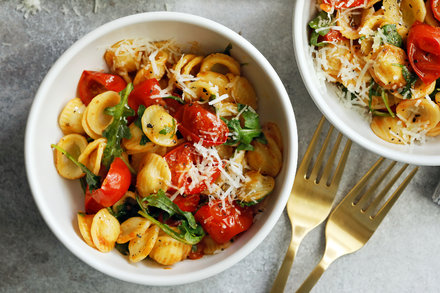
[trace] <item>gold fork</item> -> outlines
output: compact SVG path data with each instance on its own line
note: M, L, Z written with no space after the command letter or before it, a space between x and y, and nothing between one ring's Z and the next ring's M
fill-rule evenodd
M390 173L396 162L392 162L365 192L359 197L367 182L376 171L385 159L380 158L353 188L334 210L327 221L325 233L326 237L326 246L324 254L320 262L296 292L310 292L310 291L330 264L339 257L356 251L363 247L373 234L386 215L392 207L417 171L419 167L415 167L376 213L377 209L389 191L408 166L407 163L397 172L383 189L379 193L374 199L375 192L386 176Z
M305 236L309 232L325 220L330 213L351 146L351 141L347 140L339 161L332 178L330 177L333 166L342 138L341 132L337 137L328 159L327 163L323 166L324 155L329 144L334 127L330 126L328 133L311 171L310 175L308 175L309 166L322 129L325 121L325 117L322 117L313 136L309 146L298 169L287 205L287 210L292 229L292 239L277 277L273 285L271 292L282 292L285 287L293 261L301 241Z

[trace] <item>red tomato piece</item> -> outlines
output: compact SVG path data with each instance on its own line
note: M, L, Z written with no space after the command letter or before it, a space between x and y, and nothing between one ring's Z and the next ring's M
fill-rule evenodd
M429 84L440 77L440 28L431 26L417 21L414 23L409 32L407 40L407 52L410 63L415 72L424 83Z
M176 120L179 122L178 127L179 130L184 137L195 142L203 141L203 146L213 146L225 143L228 137L229 129L227 125L218 117L198 104L184 104L178 111L175 116Z
M323 3L335 8L336 9L341 9L357 7L362 5L363 3L364 5L365 0L323 0Z
M159 104L163 105L165 104L161 98L151 98L151 96L159 94L159 82L155 79L147 79L134 87L129 96L127 102L130 107L136 112L137 112L140 105L145 105L143 106L148 107L154 104Z
M440 21L440 0L431 0L430 3L432 12L434 17L439 21Z
M184 191L183 193L187 195L200 193L207 188L207 184L214 182L220 175L220 171L217 164L211 166L209 174L204 174L200 173L196 176L199 178L206 178L195 183L192 182L192 179L189 174L190 168L196 168L195 165L201 162L203 158L200 154L197 153L194 147L191 143L185 143L168 152L164 157L167 162L171 172L171 184L178 189L184 187ZM219 165L222 162L218 162Z
M331 30L325 35L320 37L319 41L322 42L322 41L331 42L335 42L343 40L347 40L346 39L339 31L335 30Z
M194 250L192 248L189 254L188 253L188 258L193 260L202 258L204 254L203 251L205 247L204 243L203 242L199 242L196 246L196 251L192 251Z
M88 105L93 98L97 95L106 91L111 91L120 92L126 87L126 83L121 77L117 75L94 71L89 71L85 70L82 74L78 84L77 91L80 98L85 105Z
M91 196L97 203L104 207L108 207L113 205L115 203L127 192L129 187L131 183L131 174L129 169L121 158L116 157L110 166L109 170L100 188L92 191Z
M187 195L185 196L181 195L177 195L173 202L183 211L191 212L195 212L199 203L200 199L200 195L198 194L193 194L191 195Z
M98 203L93 199L92 195L87 188L85 196L85 210L86 214L94 214L96 213L104 207Z
M203 228L211 237L214 241L220 244L228 242L231 238L240 233L249 229L253 222L253 211L248 207L242 207L232 204L226 203L224 210L222 207L222 203L218 201L210 205L208 204L200 208L195 215L195 219L201 224Z

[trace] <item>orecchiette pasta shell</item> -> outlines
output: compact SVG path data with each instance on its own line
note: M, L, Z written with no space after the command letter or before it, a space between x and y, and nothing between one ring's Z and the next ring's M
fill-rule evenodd
M402 14L400 6L400 1L396 0L383 0L382 6L383 8L383 12L386 18L390 20L392 24L393 23L396 24L398 33L403 37L406 37L407 33L408 33L409 27L404 20L402 16Z
M240 64L233 58L232 57L222 53L213 53L215 54L211 54L204 58L200 68L200 72L210 71L214 71L217 72L215 65L216 66L222 66L226 67L229 72L235 75L240 75ZM225 72L221 72L219 73L223 73Z
M172 265L186 258L189 253L191 249L191 245L185 244L176 240L171 237L167 235L162 235L158 237L158 238L154 247L151 251L149 255L150 257L160 264L165 265Z
M434 137L435 136L439 136L440 134L440 123L438 124L433 128L429 130L426 134L428 136Z
M255 150L246 152L246 157L248 165L254 170L259 171L260 173L274 177L278 174L281 168L282 164L282 154L280 149L274 139L266 135L267 145L257 141L252 142Z
M247 203L251 203L255 202L256 203L260 201L267 195L272 192L275 185L275 181L273 177L263 175L256 171L249 171L244 174L246 178L242 187L238 190L237 194L237 198L242 201Z
M396 114L401 120L405 122L406 126L410 129L419 130L429 130L435 127L440 121L440 108L437 104L427 99L424 98L415 100L415 99L401 101L396 108Z
M97 139L101 137L101 134L96 133L92 130L88 124L87 119L88 108L86 106L86 108L82 116L82 126L87 135L91 137L93 139Z
M257 97L254 88L246 78L240 76L239 78L234 81L230 89L230 95L234 100L237 103L244 104L250 106L254 109L257 110L258 105L257 104Z
M146 144L142 145L140 143L141 139L144 134L142 130L133 123L129 125L129 129L131 134L131 138L129 139L124 139L122 140L122 144L128 155L129 154L133 154L151 152L156 152L160 148L164 148L166 147L156 145L152 142L147 142Z
M232 146L228 146L228 145L223 144L221 145L215 146L216 149L218 153L220 158L223 159L228 159L233 156L234 152L234 148Z
M373 132L380 138L388 142L398 144L405 144L409 142L406 136L403 135L402 130L405 126L403 122L398 118L387 117L373 116L370 126Z
M440 106L440 92L437 92L435 95L435 102L438 103L436 104Z
M147 153L139 166L140 170L137 175L137 180L136 185L139 195L143 197L147 196L153 193L157 193L161 189L166 191L170 183L171 179L171 172L167 163L165 159L159 155L152 153Z
M425 18L426 14L426 9L425 4L423 0L401 0L400 3L400 11L401 9L403 19L407 26L410 27L417 21L423 22Z
M131 217L122 223L120 227L121 231L118 238L116 242L119 243L125 243L137 237L141 237L141 235L145 233L148 228L151 224L151 222L146 219L142 217Z
M372 96L371 99L371 109L380 110L386 110L386 105L382 97L380 96ZM392 95L387 95L388 101L388 105L390 106L394 106L397 102L397 98L396 98ZM369 104L369 99L368 97L364 99L365 104Z
M177 145L177 138L176 134L177 130L177 123L175 119L161 106L157 105L153 105L145 109L144 113L141 119L142 123L142 129L146 136L154 143L161 146L166 146L168 147Z
M93 98L87 107L87 116L86 114L87 123L91 130L95 133L102 135L102 133L113 120L113 116L109 115L105 113L105 109L117 105L120 101L120 95L113 91L108 91L98 95Z
M181 71L181 74L187 75L192 74L190 75L195 75L199 68L199 66L201 63L203 59L203 57L201 56L197 56L193 58L188 62L184 65Z
M93 242L91 234L91 228L94 215L87 215L82 213L78 213L77 216L79 230L85 242L90 246L94 248L96 248L96 247Z
M211 71L206 71L204 72L200 72L197 74L197 78L202 81L206 82L215 86L217 86L218 90L218 93L220 96L227 93L228 89L229 79L224 75L223 74Z
M59 174L63 177L67 179L76 179L80 178L85 175L80 168L58 150L55 150L55 166ZM69 134L60 139L60 141L56 144L76 159L79 157L82 152L86 149L87 145L87 141L85 137L81 135L77 134Z
M360 38L360 32L359 34L362 18L362 14L363 8L359 9L342 10L337 10L337 17L336 15L337 24L340 28L340 33L345 37L352 40Z
M405 97L404 97L397 91L393 91L392 93L396 98L403 99L411 97L411 99L416 99L423 98L430 94L434 91L436 83L435 81L426 85L421 79L417 79L412 90L411 91L411 96Z
M75 98L70 100L64 108L60 114L59 119L59 125L64 134L76 133L81 134L85 133L82 124L82 116L84 112L86 107L79 98Z
M137 72L135 77L133 81L133 85L136 85L148 79L152 79L153 78L159 80L164 76L166 69L166 63L169 57L169 53L165 51L161 50L155 54L154 58L146 58L146 64Z
M106 146L107 140L104 138L100 138L88 144L81 154L78 158L78 161L83 164L97 176L101 167L101 162L104 150Z
M281 132L277 124L273 122L267 122L262 128L265 135L270 137L275 141L281 152L283 152L283 146Z
M237 115L238 113L238 106L236 103L232 102L228 102L220 101L222 102L218 102L213 105L215 109L216 115L219 117L232 117Z
M117 219L109 213L109 212L105 207L96 213L93 219L91 227L91 234L93 242L97 249L102 252L107 252L111 251L114 247L120 233L120 225Z
M196 55L190 54L183 54L179 60L174 66L173 70L178 74L181 74L182 72L182 70L186 64L196 57Z
M112 45L111 48L107 49L104 55L104 58L107 64L111 71L123 77L127 83L131 82L131 79L128 73L139 69L142 57L143 52L139 49L141 46L136 46L136 41L131 39L122 40Z
M209 235L208 235L204 237L202 241L203 249L203 253L207 255L212 255L222 251L227 248L231 245L231 242L229 241L223 244L219 244L214 241Z
M129 248L129 260L132 262L138 262L146 258L150 253L155 245L156 244L160 228L156 224L147 229L145 233L138 236L130 240L128 248Z

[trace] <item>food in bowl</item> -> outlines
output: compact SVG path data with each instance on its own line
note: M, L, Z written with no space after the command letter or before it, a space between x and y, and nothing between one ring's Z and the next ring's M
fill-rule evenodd
M409 1L388 0L379 1L371 0L359 1L337 0L324 0L318 2L319 12L309 23L311 30L310 40L311 52L318 78L334 84L336 92L342 101L358 109L361 115L367 114L371 120L370 127L375 134L385 141L396 144L410 144L414 142L423 142L429 137L440 135L440 83L440 46L439 7L436 1L413 0Z
M110 72L84 70L77 86L78 97L70 100L60 113L58 123L64 135L54 147L56 170L65 179L80 180L84 193L84 211L78 212L78 228L85 242L102 252L109 252L115 247L127 256L131 262L138 262L148 257L163 265L172 265L186 258L197 259L206 254L213 254L228 247L235 237L250 228L262 202L275 186L275 179L282 166L282 137L277 124L270 122L261 127L257 111L258 103L254 88L241 73L241 64L230 55L230 45L221 53L213 53L206 56L181 52L178 46L170 41L151 42L139 39L124 39L114 44L105 51L104 58Z

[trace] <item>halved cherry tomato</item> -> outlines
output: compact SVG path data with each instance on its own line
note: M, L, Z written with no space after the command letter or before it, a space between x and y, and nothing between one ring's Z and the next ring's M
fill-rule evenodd
M140 105L145 105L143 106L148 107L154 104L159 104L163 105L166 103L160 98L151 99L151 96L159 94L159 88L158 90L159 84L156 79L147 79L134 87L129 96L127 102L130 107L137 112Z
M200 208L195 215L195 219L201 224L203 228L211 237L214 241L220 244L228 242L231 238L240 233L249 229L253 221L253 213L250 207L242 207L226 202L226 206L223 208L221 201L217 201L210 205L208 204Z
M127 192L131 182L131 174L129 169L121 158L116 157L110 166L109 170L100 188L92 191L91 194L92 199L101 206L106 207L112 206L115 203ZM86 199L87 197L87 191L86 193Z
M78 94L80 98L85 105L88 105L93 98L97 95L106 91L111 91L120 92L126 87L126 83L121 77L117 75L94 71L89 71L85 70L82 74L77 87Z
M365 0L356 0L352 1L348 0L323 0L323 3L335 8L336 9L341 9L357 7L363 4L364 4Z
M103 208L104 208L103 206L96 202L92 196L92 195L87 188L85 196L85 210L86 214L94 214L96 213Z
M346 40L346 39L339 31L335 30L330 30L326 35L322 36L319 37L319 42L325 41L328 42L336 42L342 40Z
M434 17L439 21L440 21L440 1L438 0L430 0L431 9Z
M191 195L187 195L185 196L181 195L177 195L173 202L183 211L191 212L195 212L199 203L200 199L200 195L198 194L193 194Z
M440 77L440 28L432 26L416 21L409 30L407 41L407 52L410 63L413 69L419 77L425 84L429 84Z
M210 174L199 174L197 178L206 178L196 183L193 183L188 171L192 168L196 168L195 165L201 162L203 158L202 155L198 154L191 143L185 143L168 152L164 157L171 171L171 182L174 187L169 189L173 190L174 188L179 189L184 187L184 191L183 193L187 195L200 193L206 189L208 184L213 183L220 175L220 171L216 162L213 165ZM222 162L218 162L219 165Z
M179 123L178 128L182 135L189 140L196 142L203 141L203 146L210 146L219 145L225 143L228 137L229 129L227 125L218 117L198 104L184 104L178 111L175 116L175 117Z

